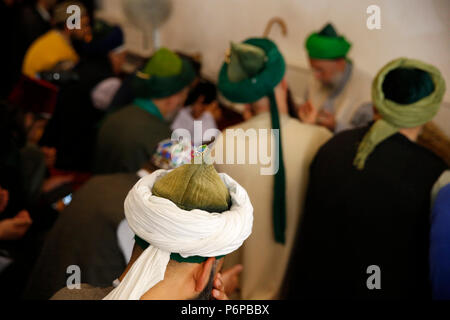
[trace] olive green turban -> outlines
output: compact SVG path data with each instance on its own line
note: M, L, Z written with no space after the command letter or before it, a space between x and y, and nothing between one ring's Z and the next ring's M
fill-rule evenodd
M257 101L264 97L268 97L270 101L272 124L272 128L280 130L280 123L278 109L275 97L274 89L283 80L286 70L286 65L283 57L274 42L265 38L254 38L246 40L244 43L237 44L231 43L230 60L224 63L219 74L218 89L225 98L234 103L252 103ZM279 155L279 170L275 176L274 187L273 214L275 240L279 243L285 243L286 214L286 198L285 191L286 187L284 162L281 141L281 130L280 132Z
M435 67L417 60L403 58L399 58L386 65L378 74L373 83L372 92L372 98L375 107L383 119L376 121L364 138L359 146L354 165L360 170L364 169L366 161L371 153L375 150L376 146L396 133L403 128L413 128L423 125L433 119L439 109L446 90L446 84L439 70Z
M146 65L143 70L137 72L133 80L132 85L136 98L143 98L158 99L168 97L177 93L192 83L196 76L194 69L190 62L186 59L180 57L180 56L166 48L160 48L153 56Z
M307 39L306 44L306 48L310 57L314 59L322 59L329 60L342 58L346 57L351 47L351 43L348 42L344 36L338 36L335 29L331 24L327 24L322 31L318 33L314 33L310 35Z

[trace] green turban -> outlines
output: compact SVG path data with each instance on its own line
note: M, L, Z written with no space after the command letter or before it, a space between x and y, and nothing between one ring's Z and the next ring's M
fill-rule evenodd
M382 117L382 119L375 122L359 146L354 164L359 170L363 170L367 159L371 153L375 150L376 146L396 133L403 128L412 128L421 126L433 119L438 112L446 90L446 84L439 70L435 67L417 60L403 58L399 58L386 65L379 73L373 82L372 93L373 104Z
M280 123L278 109L275 97L274 89L283 80L286 70L285 60L275 44L268 39L262 38L254 38L246 40L244 43L237 44L231 43L230 61L224 63L219 74L218 89L225 98L234 103L252 103L257 101L264 97L268 97L270 101L272 124L272 128L280 130ZM279 243L285 243L286 213L286 198L285 191L286 187L284 162L281 141L281 130L280 132L279 157L279 170L275 176L274 187L273 214L275 240Z
M186 164L170 172L155 183L152 190L153 195L170 200L183 210L189 211L197 209L213 213L222 213L229 210L231 206L231 198L228 189L213 166L203 163L201 164ZM171 259L181 263L203 263L208 258L196 256L185 258L176 253L171 253ZM135 236L136 243L144 250L151 244L137 236ZM220 256L215 258L220 260L224 256Z
M180 56L166 48L160 48L153 56L146 65L143 70L137 72L133 80L132 85L136 98L152 99L154 98L158 99L168 97L177 93L193 82L196 76L194 69L190 62L186 59L180 57Z
M334 28L331 24L327 24L322 31L318 33L314 33L309 36L306 42L306 48L309 54L310 58L317 59L334 60L332 59L346 58L349 51L351 47L351 43L348 42L344 36L339 36Z

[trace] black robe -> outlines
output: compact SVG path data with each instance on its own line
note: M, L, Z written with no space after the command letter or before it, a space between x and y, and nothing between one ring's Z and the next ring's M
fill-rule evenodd
M369 127L342 132L328 142L318 153L310 169L311 174L305 209L285 282L285 294L288 299L302 298L311 299L367 299L430 298L430 291L428 258L430 218L430 195L433 185L446 168L444 161L399 133L381 143L370 156L363 171L355 169L353 162L359 144ZM381 270L381 290L368 290L367 281L374 271L367 273L370 266L378 266Z

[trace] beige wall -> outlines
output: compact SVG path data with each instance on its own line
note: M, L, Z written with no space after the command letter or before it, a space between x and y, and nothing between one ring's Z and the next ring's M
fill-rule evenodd
M275 16L281 16L288 24L289 34L283 39L279 28L275 27L270 37L276 41L286 57L289 64L307 68L307 57L303 46L305 38L313 30L319 29L328 21L332 21L339 31L354 43L350 56L358 66L373 75L389 60L402 56L418 58L436 65L443 73L450 87L450 0L440 0L304 0L173 0L174 8L172 17L161 29L162 44L171 48L188 52L200 51L204 57L204 71L207 76L215 77L230 41L240 41L252 36L261 36L268 21ZM382 30L369 31L366 26L367 8L371 3L381 7ZM103 0L105 13L121 20L120 0ZM141 40L140 33L129 29L127 33L130 46L138 47ZM446 100L450 102L450 95L447 91Z

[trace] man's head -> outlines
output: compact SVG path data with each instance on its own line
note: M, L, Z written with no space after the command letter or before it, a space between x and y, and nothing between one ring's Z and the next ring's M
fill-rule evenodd
M53 22L55 27L62 32L67 35L73 40L81 42L90 42L92 39L92 31L90 23L90 19L86 8L81 2L69 0L59 4L54 8L53 17ZM75 11L68 10L73 6L79 9L80 17L80 28L69 28L68 25L69 22L74 22L72 16Z
M378 144L400 131L412 140L416 139L421 126L432 120L439 110L446 88L445 82L439 70L433 66L417 60L403 58L399 58L387 64L378 74L374 81L372 89L372 97L376 112L377 120L360 144L354 164L359 170L363 170L367 159Z
M314 73L314 76L326 86L334 86L340 79L347 65L347 55L352 45L342 36L339 36L334 28L331 24L327 24L320 32L311 34L306 41L306 47L310 59L310 63Z
M250 235L253 222L253 208L244 189L227 175L219 175L212 165L202 164L188 164L171 171L160 170L140 180L127 196L124 207L127 220L130 227L136 234L135 261L131 262L121 279L121 284L105 299L183 299L208 298L211 291L210 284L221 267L221 261L228 254L238 249Z
M287 86L284 80L286 69L285 61L274 42L267 39L259 38L254 38L238 44L232 42L230 52L220 72L218 84L219 90L224 97L234 103L250 104L262 107L267 105L267 101L271 103L276 103L279 101L273 101L277 92L282 93L287 93Z
M177 54L166 48L160 48L152 57L143 69L137 73L133 82L134 93L137 98L152 100L166 120L172 120L178 111L182 108L187 97L191 86L196 77L195 71L190 62L186 59L182 58Z
M184 105L189 93L190 87L185 87L180 91L170 96L158 99L154 97L153 101L156 105L166 121L170 122L175 118L177 114Z
M120 74L127 57L127 51L125 50L124 41L125 40L123 31L121 27L117 25L115 26L111 25L103 20L97 19L94 24L93 29L93 37L92 41L85 45L84 51L88 56L102 58L108 57L112 70L116 75Z

